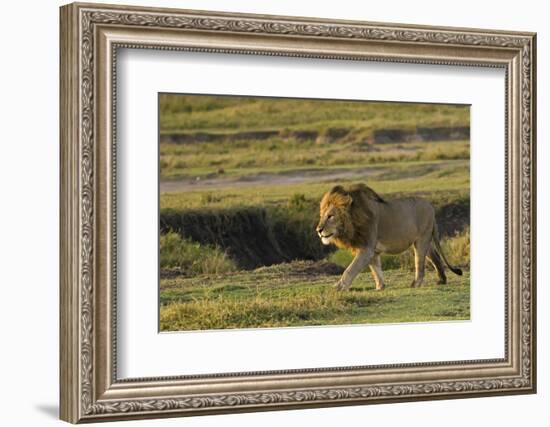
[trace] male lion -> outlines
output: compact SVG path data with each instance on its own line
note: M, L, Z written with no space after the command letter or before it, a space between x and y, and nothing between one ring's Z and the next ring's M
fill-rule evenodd
M398 254L413 246L415 255L415 264L416 272L411 287L420 287L424 278L426 257L434 265L439 277L439 284L446 284L446 277L443 262L457 275L462 275L462 271L458 268L451 266L441 249L434 208L430 203L423 199L416 197L399 198L387 201L381 198L374 190L363 184L356 184L347 188L336 186L323 196L320 205L320 220L316 230L324 245L334 244L338 247L350 250L355 257L336 285L337 290L347 290L356 276L369 264L378 291L385 287L380 258L380 253Z

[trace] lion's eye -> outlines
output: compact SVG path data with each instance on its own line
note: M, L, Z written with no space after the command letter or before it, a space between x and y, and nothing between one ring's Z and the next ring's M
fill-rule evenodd
M330 216L329 214L327 218L329 219L329 220L333 218L333 217L332 213Z

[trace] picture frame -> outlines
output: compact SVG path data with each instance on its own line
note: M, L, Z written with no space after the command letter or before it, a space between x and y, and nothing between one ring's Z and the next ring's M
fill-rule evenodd
M536 392L536 68L536 35L532 33L284 17L76 3L60 8L60 140L61 147L60 206L60 418L72 423L241 412L460 398ZM494 67L505 70L505 168L505 254L505 309L504 358L491 359L303 369L119 379L117 353L117 257L117 190L116 111L117 51L122 48L249 55L387 62L391 63Z

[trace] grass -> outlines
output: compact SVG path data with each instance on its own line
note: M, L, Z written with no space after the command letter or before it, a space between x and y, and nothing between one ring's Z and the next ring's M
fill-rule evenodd
M328 191L335 182L342 183L352 181L361 181L366 182L381 194L392 195L403 193L416 193L433 194L435 198L462 198L469 195L470 181L468 162L462 161L442 161L438 162L421 162L410 164L397 163L385 168L375 168L364 171L364 175L359 174L352 179L340 178L336 180L313 178L309 181L301 183L263 184L259 186L249 185L220 186L209 189L193 190L191 186L185 193L161 193L161 210L176 210L200 208L229 208L237 206L269 206L286 204L289 198L294 194L304 194L308 200L318 201L324 192ZM415 175L411 177L411 170Z
M160 221L162 233L173 231L197 242L218 245L229 250L231 256L235 258L240 268L247 269L298 259L320 259L328 253L327 247L323 246L315 232L318 210L318 202L300 193L295 193L289 200L277 205L248 207L244 202L239 206L223 207L206 207L180 210L170 209L162 209Z
M273 138L267 141L221 141L196 144L161 144L160 155L161 178L170 179L181 177L197 177L215 174L222 178L265 172L275 173L294 170L317 168L329 168L357 166L366 166L405 162L428 162L432 161L469 159L469 141L452 141L424 143L394 144L383 144L376 148L352 143L318 144L312 141L282 140L278 138Z
M199 274L219 274L236 270L236 264L228 257L226 253L219 248L183 239L179 234L172 232L160 235L160 268L173 268L178 269L186 274L196 275Z
M441 243L443 251L450 263L465 269L469 269L470 263L470 231L468 226L467 228L451 237L443 238ZM398 255L381 255L382 270L387 270L402 269L408 271L414 271L414 253L412 248ZM329 261L346 268L351 262L353 257L349 251L340 249L327 256Z
M165 94L160 96L160 122L161 132L178 132L200 131L207 132L250 131L279 129L320 130L345 128L355 130L357 134L363 135L379 128L413 128L419 126L467 126L469 122L469 108L464 106L433 104L392 103L355 101L294 100L294 99L227 96L177 96Z
M160 326L162 331L378 323L419 322L468 319L470 315L469 229L443 239L443 248L451 263L460 265L466 273L460 278L448 272L449 286L436 286L436 273L429 270L423 287L414 290L409 287L414 275L411 253L382 257L387 289L377 292L368 269L357 277L350 292L336 292L332 287L352 258L344 251L331 252L321 245L315 233L320 197L335 184L365 182L386 198L417 194L431 201L444 221L462 230L469 207L470 181L470 146L467 140L394 143L381 143L375 136L378 130L413 131L420 127L469 127L469 107L449 105L251 98L237 97L160 95L160 143L161 209L161 267L166 274L161 274L160 297ZM206 134L201 141L188 138L196 132ZM316 264L325 262L332 270L315 269ZM187 134L171 140L168 135ZM179 192L161 192L165 187ZM267 135L261 131L277 131Z
M274 172L315 167L320 168L414 161L427 161L457 159L469 159L469 141L462 141L393 143L373 145L373 131L384 129L412 130L421 127L448 127L469 125L469 107L463 106L424 104L281 99L211 96L185 96L160 95L160 134L194 133L221 134L243 132L277 131L278 135L259 139L223 140L176 144L164 142L160 144L160 166L162 179L204 176L211 174L227 176L240 176L261 171ZM319 137L307 139L297 137L292 131L314 131ZM337 138L327 137L336 129Z
M162 279L161 287L160 327L162 331L301 326L372 323L423 322L470 319L470 305L469 270L462 277L450 276L449 285L436 285L436 274L428 270L423 287L413 289L409 287L414 274L403 270L390 270L385 272L387 284L385 291L376 291L370 273L362 273L356 279L349 292L336 292L333 287L339 277L334 275L292 272L298 266L303 266L304 261L262 268L249 272L238 272L221 275L202 275L191 278Z
M268 185L261 187L250 186L161 194L161 223L163 231L173 230L198 242L217 244L231 251L230 256L235 256L240 268L252 268L267 263L289 261L295 259L321 259L330 253L321 243L315 231L319 213L319 201L322 194L330 189L333 183L318 182L289 185ZM384 174L381 181L371 180L368 184L385 197L390 198L402 195L419 195L429 200L439 213L449 206L461 207L458 214L469 211L469 175L463 166L451 167L428 169L420 174L413 170L403 169L404 177L397 179L396 172L399 168L393 168ZM395 257L383 257L384 268L394 268L403 265L413 266L412 256L408 253ZM342 257L338 264L345 266L350 262L349 255L337 253L332 257ZM450 260L455 258L454 252L466 250L457 246L446 250ZM467 264L467 254L457 255L460 264ZM458 227L463 227L464 219L451 217L452 221L459 221ZM445 231L445 221L439 225ZM443 239L444 246L447 239Z
M459 233L456 233L452 238L444 239L442 243L442 248L450 263L461 266L469 266L470 258L470 231L469 227Z

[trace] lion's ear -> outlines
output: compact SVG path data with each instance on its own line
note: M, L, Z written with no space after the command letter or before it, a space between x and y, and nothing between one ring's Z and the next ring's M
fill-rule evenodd
M330 192L332 194L336 193L344 195L347 195L347 193L341 185L337 185L333 187Z

